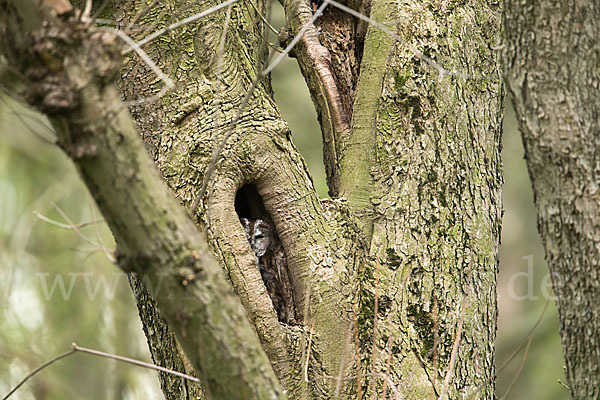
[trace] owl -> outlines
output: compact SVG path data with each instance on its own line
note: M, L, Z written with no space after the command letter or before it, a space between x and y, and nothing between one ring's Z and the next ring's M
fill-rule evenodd
M244 226L247 238L257 258L264 256L268 250L272 247L273 241L272 237L273 233L269 224L261 219L251 220L245 218L241 218L242 225Z
M286 257L282 246L277 236L275 229L268 223L261 219L252 220L245 218L241 218L240 220L246 232L246 236L255 255L261 276L278 316L279 321L288 324L295 324L295 309L293 297L293 291L289 274Z

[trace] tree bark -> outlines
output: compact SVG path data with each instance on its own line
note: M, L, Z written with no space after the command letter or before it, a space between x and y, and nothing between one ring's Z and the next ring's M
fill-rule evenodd
M544 246L556 296L567 377L573 399L588 399L600 397L600 279L599 271L600 249L600 137L599 133L600 79L598 75L598 39L600 35L600 8L597 3L569 1L553 2L507 1L505 13L505 45L504 53L505 79L512 95L525 149L525 154L537 209L538 227Z
M276 399L285 397L255 333L200 232L169 192L148 157L114 83L122 59L115 49L116 37L105 32L93 32L72 13L65 2L53 2L40 5L36 2L1 0L0 4L2 23L0 50L21 79L22 86L15 93L49 117L55 129L60 146L72 158L112 231L118 246L117 261L124 270L145 275L155 285L162 279L163 289L156 292L156 299L163 315L173 329L202 382L209 397L239 399L243 398Z
M363 217L361 227L369 242L368 255L376 261L375 268L362 276L361 343L374 344L366 372L379 374L377 388L385 387L384 375L391 376L393 382L403 382L397 388L401 398L439 397L447 391L449 398L494 398L494 347L496 327L496 270L501 218L501 182L500 141L503 91L495 52L490 48L498 41L499 5L486 2L473 2L466 6L440 8L434 13L422 2L404 2L401 10L394 1L374 0L370 6L372 20L395 23L397 36L391 39L373 26L368 27L349 137L342 138L340 190L354 211ZM417 49L448 69L478 77L465 80L451 75L442 76L422 59L417 59L406 43L419 43ZM457 361L452 365L453 342L459 343ZM448 376L451 385L442 383Z
M494 49L499 29L499 5L482 1L461 5L442 5L434 11L426 4L373 0L369 5L351 4L392 29L392 36L328 6L324 11L321 33L311 27L295 52L318 110L324 138L328 180L334 200L319 201L308 172L275 105L268 77L260 77L267 55L263 41L264 27L258 14L266 14L266 1L255 2L256 10L243 2L169 33L143 48L177 86L156 101L136 102L130 109L147 149L174 196L189 209L199 204L194 216L247 315L278 380L290 399L367 398L376 393L410 399L437 397L494 399L494 345L496 325L495 284L501 213L500 133L503 93ZM210 339L196 336L179 318L177 303L172 299L186 282L194 286L202 307L186 301L185 321L232 300L225 294L206 287L205 277L194 273L167 277L157 296L158 310L136 280L132 282L154 360L162 365L185 366L187 357L200 377L207 373L195 349ZM164 194L161 187L133 187L127 179L118 189L103 193L98 182L114 182L142 156L130 136L125 142L109 150L117 154L127 150L128 160L107 159L115 164L86 163L81 169L114 231L119 249L132 246L150 259L159 255L161 262L181 272L179 255L143 246L122 233L135 223L136 208L117 201L123 191L133 205ZM280 323L238 218L265 218L272 221L285 251L297 313L296 324ZM147 1L127 0L107 12L125 26L141 14L137 24L163 25L217 5L217 1L202 1L188 7L186 0L160 2L143 14ZM161 197L162 209L152 209L162 229L142 237L150 243L169 243L169 249L203 242L176 205ZM120 86L127 100L150 99L164 88L154 73L131 55L122 71ZM250 398L278 397L278 385L270 385L270 370L249 337L248 360L210 359L209 366L219 372L232 362L264 372ZM290 32L297 33L311 16L310 5L301 0L284 2ZM479 78L466 80L451 74L441 76L405 44L416 43L419 50L452 70L464 71ZM212 321L220 336L236 345L246 326L237 318L241 331L221 321ZM192 398L179 381L165 376L161 382L167 398ZM229 377L220 382L204 381L207 398L231 398L214 389L232 384L237 378ZM186 229L174 239L167 223L173 218ZM225 143L213 171L210 166L216 143ZM177 334L183 352L172 342L170 328ZM68 126L78 114L68 114L60 119ZM350 49L353 57L345 63L342 49ZM209 254L201 254L204 263L216 264ZM89 145L102 145L98 138L92 134ZM145 175L146 164L132 170ZM197 197L206 178L206 191ZM268 395L257 392L265 388L272 390Z

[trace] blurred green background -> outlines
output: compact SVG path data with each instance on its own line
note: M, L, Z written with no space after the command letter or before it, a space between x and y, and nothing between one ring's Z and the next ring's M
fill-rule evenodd
M45 141L52 136L46 122L27 112L12 100L2 97L0 101L0 256L2 277L0 284L0 396L4 394L31 370L56 355L68 350L71 343L148 361L150 358L132 297L126 279L108 259L102 248L114 249L112 238L71 163L59 149ZM498 284L499 317L496 361L498 369L497 391L499 399L511 388L508 399L545 400L568 399L568 392L558 381L565 383L555 304L551 298L543 317L539 319L549 297L548 272L537 231L530 184L523 158L523 151L513 112L508 101L504 125L503 155L505 176L503 229ZM155 372L110 360L83 354L76 354L56 363L32 379L11 398L18 399L163 399ZM313 107L295 60L287 59L274 72L272 77L276 99L293 132L293 139L306 160L319 194L324 197L327 192L322 156L320 132ZM62 212L75 224L95 222L75 230L44 221L40 217L67 224ZM522 349L506 366L500 369L520 345ZM538 320L538 326L533 332L528 347L528 333ZM280 16L275 26L282 26Z

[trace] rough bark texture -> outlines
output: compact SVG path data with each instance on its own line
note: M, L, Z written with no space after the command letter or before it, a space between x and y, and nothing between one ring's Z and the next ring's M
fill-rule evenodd
M574 399L600 398L600 268L600 132L599 128L600 86L598 41L600 37L600 7L597 2L563 1L557 2L507 1L505 13L505 40L504 60L506 80L512 95L523 139L529 174L532 181L538 216L538 228L543 242L557 300L567 379Z
M169 40L148 45L146 50L176 83L177 88L158 102L131 107L141 134L164 178L176 196L187 206L193 203L207 171L214 144L229 136L198 210L198 221L206 230L214 252L222 262L229 278L259 336L275 370L291 398L327 397L336 390L335 375L352 368L353 357L343 348L350 348L351 306L352 283L354 242L345 239L355 233L339 227L340 222L347 226L346 218L336 218L345 208L332 202L324 209L319 201L303 161L290 140L290 132L275 107L268 78L260 78L230 137L228 131L230 122L234 119L266 53L261 45L264 27L252 8L237 3L231 9L229 23L226 12L215 14L195 25L190 25L170 34ZM246 184L256 188L260 205L274 223L285 250L296 297L299 325L288 326L279 322L257 268L255 257L248 244L239 218L256 216L236 214L236 192ZM133 58L126 67L122 87L128 99L153 95L161 89L161 83ZM157 6L145 17L154 22L179 18L204 10L218 3L203 3L186 9L181 1ZM124 15L134 16L133 10L144 8L143 1L122 6ZM218 51L225 25L229 27L224 43L222 61L218 63ZM353 384L346 379L340 390ZM258 8L264 12L265 5L259 2ZM177 13L182 9L186 10L185 16ZM241 199L251 203L258 199ZM337 235L337 241L327 243ZM160 321L146 321L152 325Z
M108 33L92 32L68 11L57 13L57 2L48 4L54 8L41 7L35 2L2 0L0 4L2 23L0 50L14 70L21 71L22 85L18 94L50 118L62 148L72 158L112 231L118 246L118 261L121 268L147 276L154 286L162 279L162 287L155 295L162 314L172 327L202 382L209 397L235 399L247 398L274 399L285 397L254 332L205 240L190 218L172 197L148 157L114 84L121 60L115 46L115 37Z
M198 199L197 220L255 330L281 386L291 399L368 398L377 394L418 400L447 393L450 398L494 398L494 345L496 325L495 277L500 229L500 132L502 89L492 45L497 42L499 6L492 2L438 4L374 0L370 6L372 19L387 23L398 37L391 37L371 26L365 35L357 21L334 11L323 16L322 29L332 29L321 35L311 27L295 52L321 116L331 193L341 197L320 202L303 162L274 103L269 78L256 78L266 56L263 25L255 9L242 2L167 34L144 48L177 85L166 96L129 107L146 147L174 196L188 208ZM153 358L162 365L186 365L186 355L202 378L197 347L210 340L231 340L236 350L244 330L231 329L230 321L211 320L219 339L193 336L200 324L182 324L204 311L197 303L177 298L181 286L203 286L196 294L201 305L211 310L232 306L220 285L212 302L213 289L195 273L166 278L156 303L181 343L182 352L173 343L168 327L145 292L133 283ZM273 222L284 249L294 292L297 326L279 322L239 218L255 218L263 212ZM129 243L122 233L134 226L138 200L147 207L152 196L165 196L159 187L142 187L125 183L97 196L114 228L118 246ZM129 158L107 158L115 165L85 164L81 171L93 190L132 171L143 173L148 167L137 166L140 149L129 135L126 141L108 149L118 155L125 151ZM161 91L163 83L132 55L121 74L121 88L127 100L150 98ZM155 4L137 23L161 26L219 4L215 1L174 0ZM200 237L185 218L185 232L174 241L168 229L140 236L150 243L166 243L184 251ZM405 40L449 68L486 78L473 81L441 76L407 49ZM247 368L252 362L268 381L270 370L249 337L248 359L209 360L216 373L236 362ZM297 32L310 16L310 3L284 2L290 31ZM151 1L126 0L108 13L126 26ZM179 263L193 259L152 247L141 253L151 261L158 255L161 263L181 271ZM163 389L168 399L192 398L179 381L164 376ZM155 211L158 227L183 215L177 206L171 204ZM209 167L215 144L227 139L213 172ZM243 377L224 377L221 385L236 387L248 383ZM211 389L218 383L208 381L207 398L235 398ZM103 115L99 96L86 99L97 115ZM264 399L274 395L248 391L250 397ZM244 95L254 86L247 105L242 109ZM255 2L258 12L265 13L266 2ZM206 191L197 198L204 179L209 179ZM202 259L212 266L214 260L202 252ZM346 61L340 52L344 49L353 53ZM133 205L119 202L124 193Z
M376 0L371 3L371 18L377 21L395 23L397 36L394 40L370 26L366 37L350 135L341 145L341 165L340 192L348 198L351 208L361 216L361 229L370 240L369 257L376 260L379 269L365 271L361 278L361 344L376 343L369 360L364 360L369 373L379 373L376 387L385 388L384 376L389 376L393 382L402 382L396 388L403 398L424 399L434 393L436 397L444 391L442 382L449 370L453 343L462 327L457 358L448 389L449 398L494 398L494 347L496 327L496 271L501 219L501 183L500 140L503 91L495 51L490 49L498 40L500 9L498 3L482 1L460 4L405 2L401 6L390 0ZM448 69L483 78L465 80L450 76L440 77L436 71L409 51L405 43L417 44L418 49Z

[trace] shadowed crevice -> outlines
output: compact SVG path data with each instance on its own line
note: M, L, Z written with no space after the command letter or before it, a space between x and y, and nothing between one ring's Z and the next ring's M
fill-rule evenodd
M263 281L278 317L281 323L292 325L296 324L296 307L294 303L293 288L285 252L278 235L276 227L265 208L262 199L253 184L243 185L237 192L235 200L235 210L245 231L246 236L255 255L257 264Z

